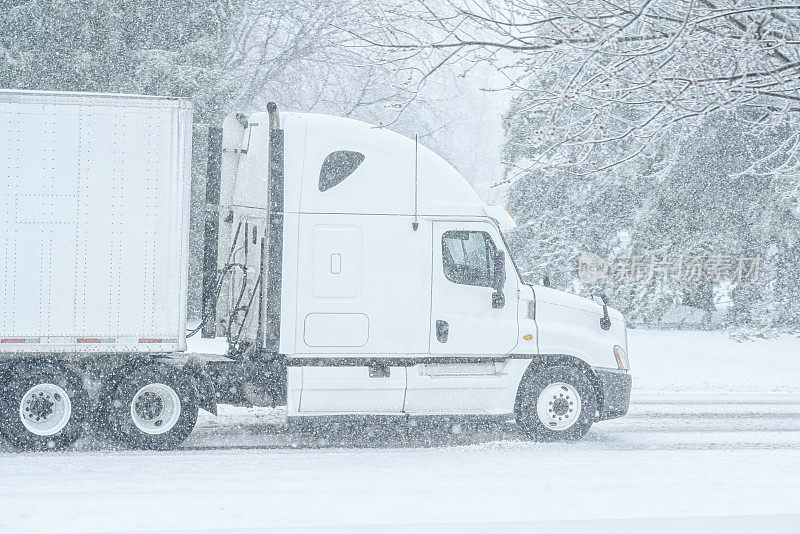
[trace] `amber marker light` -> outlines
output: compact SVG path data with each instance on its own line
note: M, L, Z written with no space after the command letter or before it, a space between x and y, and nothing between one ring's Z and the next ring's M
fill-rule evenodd
M619 369L629 370L630 366L628 356L624 348L616 344L613 349L614 355Z

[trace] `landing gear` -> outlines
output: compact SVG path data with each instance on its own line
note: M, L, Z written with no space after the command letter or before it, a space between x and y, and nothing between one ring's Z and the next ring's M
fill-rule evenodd
M570 366L555 366L542 369L523 378L518 395L515 412L516 420L521 429L530 437L538 441L573 441L581 439L591 427L597 407L596 394L591 383L581 370Z
M78 375L58 364L26 363L18 365L6 372L0 382L7 385L0 393L0 433L16 448L28 450L61 449L75 442L83 434L83 424L86 420L89 412L89 398Z

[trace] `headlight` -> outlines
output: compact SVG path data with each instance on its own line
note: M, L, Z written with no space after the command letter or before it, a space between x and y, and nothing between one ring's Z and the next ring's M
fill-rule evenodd
M627 354L625 350L622 346L615 345L613 349L614 355L619 369L629 370L630 366L629 359Z

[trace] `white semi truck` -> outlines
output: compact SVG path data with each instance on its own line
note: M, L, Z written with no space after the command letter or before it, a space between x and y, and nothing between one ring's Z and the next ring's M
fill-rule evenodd
M279 113L274 103L263 113L229 115L220 129L211 129L206 213L203 336L228 336L227 355L187 353L187 272L192 104L186 99L4 90L0 98L0 436L22 450L69 446L88 428L100 436L143 448L175 448L192 432L200 408L216 414L217 404L285 405L289 419L313 417L388 416L512 416L526 434L537 440L576 440L595 422L627 413L631 384L624 317L606 304L524 282L509 255L501 232L515 223L505 209L484 204L454 167L418 143L388 130L344 118L298 113Z

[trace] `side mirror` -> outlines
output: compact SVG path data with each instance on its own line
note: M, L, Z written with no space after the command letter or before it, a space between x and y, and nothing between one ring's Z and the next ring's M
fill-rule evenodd
M611 326L611 322L610 317L608 313L608 305L609 299L604 293L600 293L597 295L593 295L593 300L598 304L602 306L603 312L603 317L601 317L600 322L601 329L605 330L609 330Z
M502 309L505 304L505 298L503 292L500 290L496 290L492 295L492 307L496 309Z

